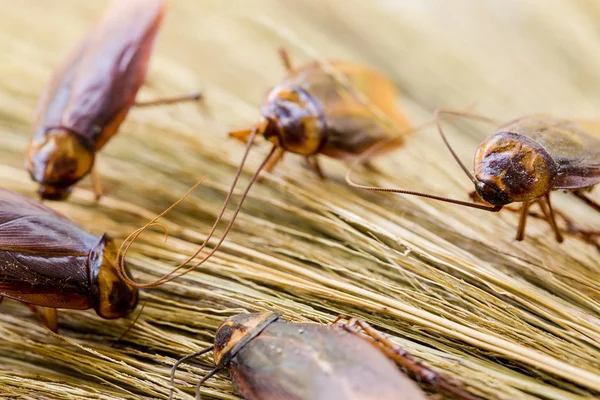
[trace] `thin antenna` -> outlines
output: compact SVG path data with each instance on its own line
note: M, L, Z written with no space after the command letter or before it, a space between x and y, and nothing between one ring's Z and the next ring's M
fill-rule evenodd
M457 116L467 117L478 120L491 123L496 123L496 121L487 117L482 116L464 111L449 109L440 108L435 110L434 116L437 128L446 146L456 161L465 173L474 184L477 184L478 182L469 171L462 162L449 143L441 125L441 120L440 116L443 114Z
M441 125L440 116L443 113L450 113L441 109L436 109L434 116L438 132L442 138L443 141L450 152L456 161L464 172L475 185L479 182L475 178L462 162L449 143Z
M215 247L211 250L209 254L202 259L196 264L182 272L176 274L177 271L181 269L197 257L206 247L209 241L212 237L225 212L242 171L242 170L259 128L255 126L252 130L244 155L236 173L234 180L224 202L218 216L204 242L196 252L168 273L156 280L145 284L135 282L124 273L125 269L125 256L136 239L147 227L183 200L181 199L155 218L144 227L132 233L120 247L125 248L121 259L120 270L123 275L123 279L127 281L130 285L140 288L148 288L157 286L171 281L188 273L198 267L212 256L219 248L228 234L233 224L250 189L267 163L275 152L278 146L274 146L271 150L251 179L242 196L223 235ZM184 197L188 195L192 188Z
M200 389L203 384L210 378L213 376L223 368L223 366L217 366L198 382L196 386L196 400L201 400L201 396Z
M173 395L174 391L174 383L176 371L179 365L184 362L190 359L204 354L214 349L214 345L191 354L187 355L176 362L173 366L171 370L170 379L170 391L169 400L172 400ZM211 375L210 376L214 375L214 373Z
M134 320L129 326L117 340L113 343L111 347L114 347L114 345L121 341L131 330L135 324L136 324L144 309L148 302L144 302L141 307L137 315Z
M497 212L501 210L503 206L488 206L444 197L425 193L401 189L369 186L357 184L350 178L355 168L380 148L398 139L394 137L378 144L370 148L356 159L348 170L345 176L346 183L352 187L369 191L387 192L417 196L473 208L493 212ZM467 113L448 109L438 109L435 113L435 117L434 121L436 124L444 142L452 154L463 170L472 181L477 185L477 181L470 173L462 163L449 144L441 128L440 119L440 114L445 114L459 116L465 116ZM481 117L474 115L471 118L483 120L490 123L492 120L485 117ZM424 128L433 122L429 121L414 129L415 131Z
M128 276L125 270L125 257L131 247L135 241L146 229L154 224L159 219L184 200L205 178L204 178L188 190L182 197L160 214L158 215L143 227L135 231L126 238L119 250L119 254L121 254L119 269L124 280L131 285L140 288L154 287L160 284L175 272L180 269L192 260L203 250L214 233L225 212L242 171L244 165L257 133L258 127L253 127L243 156L229 191L215 222L212 227L206 239L197 252L181 263L173 270L159 279L149 283L141 284L134 281Z

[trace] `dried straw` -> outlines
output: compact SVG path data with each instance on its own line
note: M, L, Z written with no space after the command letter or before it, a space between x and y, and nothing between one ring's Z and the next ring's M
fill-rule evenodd
M196 271L170 284L141 293L146 306L137 324L120 342L114 343L136 316L117 321L103 321L92 312L60 312L60 336L52 335L20 303L4 301L0 318L0 394L3 398L104 399L164 398L169 393L168 372L175 359L212 343L216 327L226 316L249 311L277 310L293 321L331 322L339 313L364 318L420 359L464 383L474 393L488 399L590 399L600 397L600 294L598 249L570 236L559 246L544 221L530 220L525 242L513 241L518 216L509 212L491 214L416 198L358 192L342 183L346 165L325 159L328 181L320 182L292 155L253 190L222 250ZM416 2L316 0L235 2L181 0L173 2L152 61L150 79L140 96L144 99L205 89L209 116L193 105L133 110L119 134L97 159L108 195L97 205L86 181L68 202L52 205L95 233L107 232L121 240L176 200L202 175L209 180L163 221L171 235L167 243L158 229L142 236L129 255L136 279L146 282L165 273L197 248L215 218L241 155L242 146L225 138L227 129L246 127L256 119L261 95L284 75L275 48L286 45L297 64L317 59L347 59L372 65L391 77L404 94L399 103L416 125L427 120L436 106L465 107L476 101L478 112L503 120L538 111L575 118L593 119L600 105L599 5L593 1L503 1ZM0 16L0 85L1 183L5 187L33 196L35 187L21 166L36 100L57 61L105 8L106 1L87 2L26 0L4 8ZM382 174L358 171L357 179L368 183L444 194L464 199L471 187L432 129L416 134L402 150L377 162ZM469 160L477 145L493 128L482 124L460 123L450 130L451 140L464 160ZM553 197L555 205L585 227L599 229L600 217L572 197L559 193ZM207 356L178 373L176 397L192 399L193 385L213 364ZM216 399L237 399L225 374L208 382L202 393ZM244 174L246 181L267 149L258 146Z

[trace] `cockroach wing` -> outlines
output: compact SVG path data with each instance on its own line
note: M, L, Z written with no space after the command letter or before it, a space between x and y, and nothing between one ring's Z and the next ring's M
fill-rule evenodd
M31 253L41 255L71 256L88 255L90 249L98 243L98 238L75 225L72 221L41 203L0 187L0 250L7 251Z
M387 357L368 342L356 336L329 326L313 324L297 324L278 321L268 326L265 330L242 348L232 360L229 368L236 389L246 400L425 400L426 398L418 387L400 371Z
M391 150L402 143L401 134L409 129L409 124L405 116L400 113L396 106L397 91L393 83L377 72L366 67L351 62L335 62L328 64L348 82L341 81L323 66L313 63L294 71L287 80L290 84L298 85L319 101L326 120L327 130L327 143L322 150L323 154L336 158L344 158L356 156L375 144L394 136L400 138L379 152Z
M88 266L90 253L99 243L100 239L81 229L68 219L40 203L0 187L0 296L5 296L29 303L59 308L63 307L85 309L90 307L90 280Z
M115 133L131 107L135 102L137 92L145 80L148 63L155 37L166 7L166 0L117 0L100 21L74 50L58 70L41 99L34 125L37 134L44 134L39 128L58 127L67 128L82 136L95 150L99 150Z
M557 164L558 172L553 182L553 189L573 189L589 187L600 182L600 123L588 122L581 122L565 119L560 119L541 114L524 117L500 127L497 131L509 131L529 137L542 146Z
M90 278L87 270L88 256L51 256L0 250L0 296L5 296L26 303L55 308L87 309L92 307L90 296Z

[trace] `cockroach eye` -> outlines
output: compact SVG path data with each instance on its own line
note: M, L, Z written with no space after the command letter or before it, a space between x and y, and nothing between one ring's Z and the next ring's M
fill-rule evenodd
M490 204L497 206L503 206L507 204L511 203L511 201L505 193L498 188L492 184L490 184L479 181L476 185L475 189L477 194L485 201Z

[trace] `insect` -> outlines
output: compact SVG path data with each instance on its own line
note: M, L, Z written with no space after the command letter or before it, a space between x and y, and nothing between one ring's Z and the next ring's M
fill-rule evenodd
M173 386L176 369L183 362L212 350L216 367L196 385L196 397L200 400L200 388L205 381L222 369L228 368L236 390L245 400L353 400L392 399L423 400L427 398L420 388L397 368L391 360L368 341L357 335L352 325L347 328L310 323L294 323L281 320L279 313L268 312L232 316L225 320L217 330L214 346L184 357L174 364L171 374L171 385ZM444 381L444 377L411 359L405 363L421 377L428 376L428 382ZM460 388L453 391L465 399L477 399Z
M66 217L41 203L0 187L0 302L5 296L25 303L48 328L54 331L58 329L57 308L86 310L93 308L100 317L107 319L122 318L134 309L138 300L138 290L120 279L116 266L117 247L112 239L106 235L97 237L81 229ZM40 306L44 309L40 312L36 306Z
M39 183L39 194L43 199L62 200L68 197L74 185L88 174L91 174L95 194L98 199L103 195L98 173L94 168L95 156L117 132L131 107L166 104L199 99L199 94L136 104L135 97L146 77L147 67L157 32L163 18L167 0L117 0L100 21L71 52L62 63L47 86L39 101L33 125L34 135L28 146L26 156L26 166L33 180Z
M474 173L470 172L460 160L450 145L440 123L440 117L447 115L468 117L492 123L491 119L455 110L439 109L436 113L437 126L442 139L456 161L475 186L476 195L487 204L479 204L433 195L400 189L371 187L356 184L350 178L352 168L346 174L346 180L351 186L367 190L399 193L419 196L493 212L499 212L505 205L515 202L522 202L516 236L516 240L523 240L530 206L538 202L545 220L550 224L558 243L563 241L563 236L556 222L555 212L550 201L550 193L555 190L566 190L578 197L595 210L600 212L600 206L586 194L600 181L600 140L592 134L600 132L600 124L591 122L581 122L539 114L522 117L502 125L478 147L474 161Z
M387 141L387 146L379 148L379 153L392 150L403 144L404 136L397 133L409 131L409 124L406 118L395 106L397 92L393 83L381 74L367 67L349 62L334 62L324 65L316 62L294 69L286 51L280 48L280 55L288 75L280 84L271 89L260 107L262 116L252 129L230 132L230 136L246 142L253 130L275 145L276 149L265 167L265 171L270 171L282 158L286 151L302 155L320 177L324 176L317 159L318 154L338 159L351 159L363 153L373 146L393 136L395 140Z
M154 287L182 276L200 265L216 252L231 228L250 189L262 171L271 171L286 152L301 154L320 177L324 176L317 160L318 154L340 159L352 159L376 145L386 144L378 149L378 154L393 150L403 144L405 137L401 133L408 133L409 127L407 120L395 107L396 89L388 79L367 67L348 62L336 62L325 65L314 63L294 69L285 50L280 50L280 54L289 76L280 84L270 91L261 107L262 118L251 129L231 132L230 136L246 142L246 150L217 219L200 249L168 274L152 282L143 284L137 283L122 273L124 279L130 284L142 288ZM183 272L175 273L193 260L203 251L216 229L228 205L254 140L260 134L274 145L250 181L244 192L222 237L208 255ZM132 233L122 245L123 259L130 246L143 231L172 208L177 202L142 228ZM364 164L368 167L368 160L364 158Z

